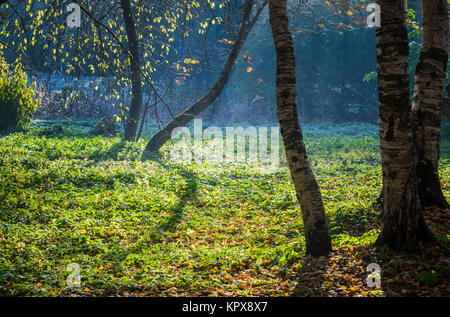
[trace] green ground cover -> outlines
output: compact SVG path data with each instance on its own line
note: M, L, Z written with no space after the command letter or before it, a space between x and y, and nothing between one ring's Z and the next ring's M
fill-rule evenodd
M58 296L70 294L65 281L70 273L66 268L72 262L81 266L81 295L119 295L156 296L201 295L282 296L295 294L301 282L301 273L306 264L302 219L284 159L279 169L268 170L262 166L235 163L226 165L189 163L171 164L166 149L161 158L143 162L140 158L146 142L126 143L119 137L105 137L88 135L92 122L39 121L34 123L28 131L6 135L0 138L0 295ZM321 188L329 221L335 250L359 248L375 241L378 233L379 211L375 203L381 189L381 172L377 126L363 124L337 126L315 125L304 127L305 138L312 166ZM443 140L441 148L442 154L441 175L446 196L450 198L450 140ZM362 295L378 295L371 290L364 290ZM55 124L60 124L61 129L51 129Z

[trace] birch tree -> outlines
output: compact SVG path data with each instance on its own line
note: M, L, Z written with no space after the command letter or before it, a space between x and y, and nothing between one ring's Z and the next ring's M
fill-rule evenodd
M381 10L381 25L376 32L379 106L380 134L380 139L383 185L384 209L381 232L376 243L380 245L387 245L393 249L414 248L419 240L432 240L433 236L425 224L417 188L416 163L412 115L409 94L408 59L409 50L406 23L405 8L403 0L377 0Z
M444 81L446 76L448 57L448 13L446 0L422 0L423 23L422 46L418 63L416 68L413 109L415 124L414 132L417 160L417 165L416 169L419 195L422 207L433 205L443 208L448 208L448 204L442 192L438 173L440 146L440 133L443 99Z
M277 101L277 109L281 132L283 138L287 160L301 210L303 219L306 242L307 253L313 256L326 256L331 250L331 240L320 189L309 164L301 128L299 124L296 101L296 69L294 47L287 14L287 0L271 0L269 4L270 21L276 52L277 75L276 79Z

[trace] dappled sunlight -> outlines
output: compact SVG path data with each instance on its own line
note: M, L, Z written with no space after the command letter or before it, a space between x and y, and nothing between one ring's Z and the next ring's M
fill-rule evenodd
M287 168L283 166L270 173L262 167L237 163L225 165L189 162L174 165L165 159L141 162L139 155L129 156L128 144L113 138L72 136L67 138L36 136L38 130L32 129L29 133L9 135L0 139L1 173L3 184L1 193L1 247L4 258L1 293L21 295L62 295L65 291L64 275L59 274L68 263L77 262L83 267L82 289L87 289L85 294L136 295L158 295L275 296L316 294L317 288L308 288L297 283L309 278L303 259L305 251L301 215ZM354 136L338 140L332 135L324 140L322 133L309 132L310 156L322 190L334 246L337 250L369 245L374 242L378 232L379 210L374 203L380 190L380 169L375 160L376 136ZM348 291L338 291L324 282L320 292L336 290L336 295L355 294L372 297L378 295L367 288L360 292L361 279L354 283L349 281ZM445 176L449 167L444 163L441 167ZM354 279L365 273L352 274Z

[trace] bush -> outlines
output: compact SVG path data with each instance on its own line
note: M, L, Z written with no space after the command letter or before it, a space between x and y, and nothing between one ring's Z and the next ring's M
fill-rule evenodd
M4 130L14 128L25 128L31 121L40 101L36 96L34 88L36 87L36 83L34 82L27 88L28 77L19 63L13 71L0 53L0 130Z
M119 128L116 123L116 122L117 121L112 118L104 117L93 127L91 128L90 133L91 134L95 135L110 136L115 136L119 129Z
M38 133L38 135L43 136L48 136L48 137L60 135L64 132L64 129L61 125L57 124L56 125L48 126L41 129Z

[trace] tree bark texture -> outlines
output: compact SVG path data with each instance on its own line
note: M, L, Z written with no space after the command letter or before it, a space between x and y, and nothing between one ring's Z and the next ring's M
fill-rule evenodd
M441 119L442 113L444 82L446 76L448 56L448 21L447 0L422 0L423 24L422 47L418 63L416 68L413 109L415 127L414 131L417 161L416 169L419 195L422 207L435 205L441 208L448 208L448 204L441 189L438 170L439 164Z
M433 238L425 224L417 190L414 141L412 130L412 115L409 96L408 58L409 51L404 4L402 0L377 0L381 10L381 25L376 31L379 108L380 130L380 140L382 167L384 207L381 232L377 241L377 245L387 245L394 250L414 248L419 240L427 240Z
M298 119L296 100L297 93L296 88L296 69L294 47L287 14L287 0L271 0L269 6L270 22L276 50L277 75L276 79L277 91L277 108L279 121L290 171L300 205L303 219L306 242L307 253L313 256L326 256L331 250L331 240L322 198L318 184L311 169L307 156L301 128Z

